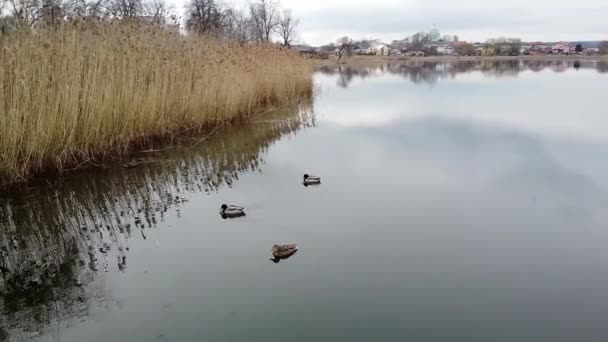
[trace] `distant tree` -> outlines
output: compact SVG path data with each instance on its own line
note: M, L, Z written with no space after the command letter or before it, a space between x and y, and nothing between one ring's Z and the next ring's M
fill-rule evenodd
M185 13L186 19L185 24L188 31L199 34L203 34L211 32L219 32L223 24L223 16L222 9L218 3L214 0L191 0L186 7L186 11Z
M110 16L108 0L64 0L64 13L69 20L85 19L83 18L101 20Z
M107 9L109 13L113 18L122 19L131 19L142 16L144 12L144 5L142 0L109 0L107 4Z
M278 24L278 4L272 0L258 0L255 3L251 3L249 8L254 34L258 41L263 42L271 42L272 34L275 30Z
M295 30L299 22L298 20L293 18L290 10L284 10L280 16L278 20L278 24L276 30L278 34L281 39L284 46L290 46L295 37L296 33Z
M501 37L497 38L487 39L486 46L493 49L496 55L501 55L516 56L520 54L522 43L521 39L517 38L512 38Z
M230 8L224 11L223 19L224 23L223 34L226 38L242 43L250 42L257 39L254 34L252 21L244 12Z
M602 41L599 45L599 50L601 54L608 54L608 41Z
M516 56L520 54L522 45L522 43L521 39L517 38L514 38L510 39L510 51L512 56Z
M459 43L455 45L455 49L456 53L460 56L474 56L476 51L474 46L473 45L466 42L459 42Z
M6 2L6 6L8 10L10 16L13 20L16 25L20 27L27 26L32 26L38 22L41 17L42 13L41 8L42 8L40 0L1 0Z
M431 46L427 47L423 47L422 49L422 52L424 52L425 56L434 56L438 55L437 47L435 46Z
M583 52L583 48L582 44L578 43L579 44L576 44L575 48L575 52L578 53L579 53Z
M353 45L358 47L360 49L368 49L370 46L371 48L371 43L372 39L367 39L365 38L353 43Z
M343 36L345 37L342 37L337 40L337 44L339 47L338 55L338 59L342 59L343 55L348 57L352 56L353 50L353 41L350 37L346 36Z
M169 24L172 25L177 25L179 20L174 10L174 7L170 5L164 0L150 0L144 4L144 9L145 15L153 19L155 25L162 26Z
M454 35L453 38L454 42L458 42L459 40L459 36L458 35Z
M332 42L328 43L324 45L320 46L320 49L329 50L327 51L334 49L336 44Z
M347 36L343 36L337 40L337 44L339 45L350 44L354 41L349 37Z
M7 14L7 19L13 29L31 27L54 27L60 24L66 17L70 13L73 6L78 0L0 0L0 18Z
M421 51L431 40L429 35L423 32L418 32L411 37L411 49L414 50Z
M64 10L64 4L59 0L41 0L41 6L39 12L40 17L39 24L43 26L48 28L53 27L60 25L65 15Z
M441 33L439 29L435 26L433 26L433 28L429 30L428 34L427 35L429 41L432 42L438 42L441 38Z

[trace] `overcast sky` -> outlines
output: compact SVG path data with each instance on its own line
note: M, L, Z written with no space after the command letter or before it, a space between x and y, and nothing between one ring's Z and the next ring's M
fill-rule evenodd
M484 41L488 38L502 36L519 37L527 41L590 40L608 40L608 0L358 0L279 0L283 7L292 9L294 15L300 19L299 34L299 41L317 45L334 41L341 36L347 35L357 39L364 37L369 38L378 38L388 42L406 37L418 31L430 29L435 24L443 34L458 35L461 40L474 41ZM227 3L239 6L245 6L248 0L226 0ZM172 0L179 4L188 0Z

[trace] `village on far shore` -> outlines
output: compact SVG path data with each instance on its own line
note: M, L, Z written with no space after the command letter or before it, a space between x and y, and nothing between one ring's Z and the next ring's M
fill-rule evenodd
M608 54L608 41L548 42L525 42L518 38L502 38L489 39L485 42L469 42L461 40L455 35L442 35L436 27L427 32L420 32L400 40L394 40L390 44L377 39L366 39L354 40L348 37L342 37L335 42L317 47L306 45L293 45L293 49L306 56L324 59L329 58L341 58L345 56L359 55L364 56L399 56L414 57L437 56L523 56L546 55L585 55L590 56Z

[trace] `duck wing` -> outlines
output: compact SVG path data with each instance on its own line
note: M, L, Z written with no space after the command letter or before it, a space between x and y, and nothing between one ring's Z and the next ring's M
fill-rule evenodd
M287 245L283 245L279 246L279 249L287 251L290 250L296 250L298 249L298 245L296 244L285 244Z
M273 256L280 258L288 257L297 252L298 248L299 247L295 244L291 244L287 245L283 245L275 247L272 252Z

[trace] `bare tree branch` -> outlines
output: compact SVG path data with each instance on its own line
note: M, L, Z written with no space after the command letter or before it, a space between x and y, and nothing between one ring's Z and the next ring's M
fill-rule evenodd
M110 0L108 3L108 8L109 13L113 18L120 19L131 19L142 16L144 12L144 6L142 0Z
M222 26L222 9L218 3L214 0L191 0L186 9L186 27L189 31L201 34L219 31Z
M338 60L341 60L344 56L351 57L353 53L353 41L350 37L346 36L345 36L338 39L337 42L339 46L338 55Z
M293 18L292 13L291 15L291 10L288 9L283 11L282 15L279 17L277 26L276 30L282 41L283 45L289 47L292 43L295 38L296 32L296 28L299 23L299 20Z
M152 20L154 24L159 26L170 25L178 25L178 19L173 6L168 4L167 4L166 0L150 0L144 4L144 14Z
M278 22L277 4L272 0L258 0L258 1L250 5L250 13L254 31L254 33L258 41L263 42L271 42L272 34L276 27Z
M31 27L40 19L41 13L41 3L37 0L8 0L8 3L10 14L19 25L27 26Z
M223 33L226 38L242 43L249 42L255 40L255 36L252 29L252 22L243 12L233 9L228 9L224 11L224 31Z
M100 20L110 15L108 10L109 6L109 0L64 0L63 9L64 7L64 13L67 18L73 20L80 18L81 19L95 19Z

